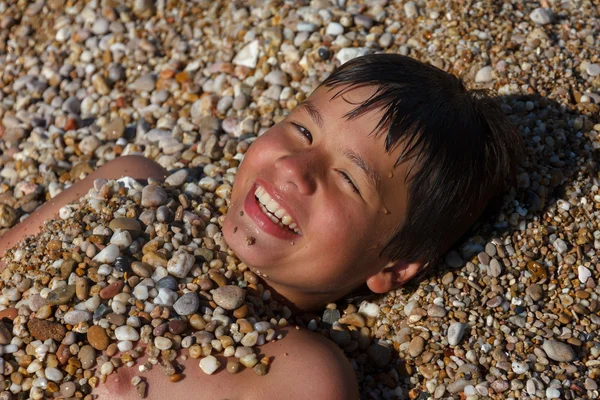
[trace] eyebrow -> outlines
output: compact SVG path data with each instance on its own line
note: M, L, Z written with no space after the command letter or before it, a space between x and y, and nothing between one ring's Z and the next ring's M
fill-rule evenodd
M350 149L346 148L344 151L344 155L354 164L361 169L368 179L368 183L376 193L379 193L379 189L381 180L380 176L376 170L357 153ZM316 125L321 129L323 129L323 117L317 108L313 105L311 101L307 99L300 103L298 106L304 109L310 116Z
M304 100L303 102L299 104L299 107L302 107L310 116L313 120L319 127L319 128L323 129L323 119L322 115L312 103L310 100Z
M381 180L380 176L376 170L357 153L350 149L346 148L344 151L344 155L354 164L361 169L368 179L368 181L373 190L378 193L380 185Z

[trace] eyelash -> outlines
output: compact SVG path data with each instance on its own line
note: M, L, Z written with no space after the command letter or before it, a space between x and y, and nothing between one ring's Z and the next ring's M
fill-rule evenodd
M296 123L292 123L300 134L305 137L306 141L307 139L310 144L312 144L313 140L312 135L305 127ZM346 173L341 171L338 171L347 182L347 183L351 185L352 188L355 193L360 194L360 192L354 183Z

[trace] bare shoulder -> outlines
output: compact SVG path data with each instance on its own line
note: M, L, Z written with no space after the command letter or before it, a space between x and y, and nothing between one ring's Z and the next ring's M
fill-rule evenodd
M258 398L277 398L274 394L285 392L288 399L313 399L344 400L358 399L358 388L355 374L348 360L340 349L334 343L320 335L307 330L290 328L286 331L283 339L263 346L264 353L273 356L273 365L266 377L270 382L262 386Z

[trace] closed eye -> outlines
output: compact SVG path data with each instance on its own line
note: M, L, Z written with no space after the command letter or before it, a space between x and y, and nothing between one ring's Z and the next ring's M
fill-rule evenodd
M292 123L296 129L309 143L310 144L312 144L313 140L312 134L306 128L299 124L292 122Z
M348 183L357 194L360 194L360 192L357 187L354 183L349 176L349 175L342 171L338 171L342 176Z

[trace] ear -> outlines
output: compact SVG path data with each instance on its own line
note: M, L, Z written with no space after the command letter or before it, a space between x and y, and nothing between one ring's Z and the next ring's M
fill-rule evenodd
M419 272L423 271L424 261L420 260L413 263L408 263L400 261L391 262L379 272L373 275L368 277L366 283L370 290L375 293L384 293L401 286L415 276Z

